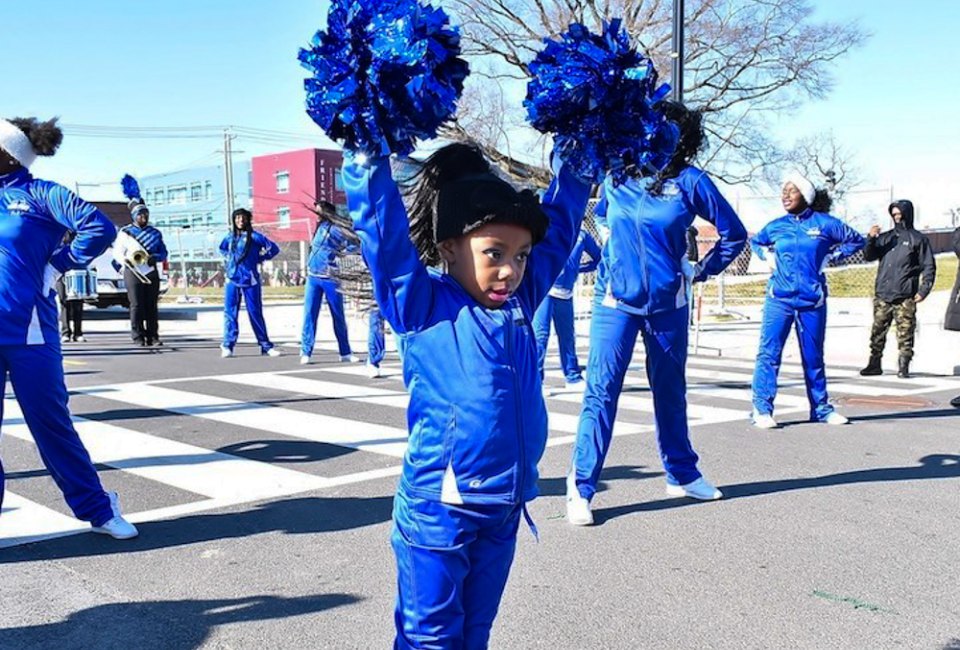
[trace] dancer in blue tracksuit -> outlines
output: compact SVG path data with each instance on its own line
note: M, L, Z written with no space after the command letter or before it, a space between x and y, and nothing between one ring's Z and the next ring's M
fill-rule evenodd
M338 257L346 252L357 251L356 239L348 232L333 222L336 212L335 206L327 201L317 203L318 220L308 261L303 320L300 364L308 364L314 348L318 315L324 298L326 297L333 324L334 333L337 340L341 362L355 362L359 359L351 353L343 301L336 278Z
M393 545L398 569L395 648L485 648L514 555L518 526L527 502L537 495L537 465L546 444L547 424L531 318L567 260L585 210L590 188L561 167L541 204L532 191L519 192L493 174L478 148L456 143L434 153L413 179L410 222L386 157L345 165L344 174L349 209L373 280L374 294L385 319L403 340L403 373L411 397L407 414L410 437L394 507Z
M584 384L576 351L576 339L574 325L573 290L580 272L593 272L600 262L601 250L595 239L585 230L581 230L574 247L560 275L556 280L548 295L537 310L533 322L533 326L537 340L539 369L542 377L546 352L550 331L551 319L556 329L561 364L568 389L582 389ZM582 258L585 253L589 260L583 263Z
M567 483L567 520L574 525L591 525L593 520L589 502L594 495L609 446L619 397L638 334L642 335L646 356L646 369L654 404L657 439L667 478L667 494L708 500L720 498L723 494L703 478L697 466L698 457L690 443L687 423L685 370L689 316L688 285L720 272L745 248L747 233L738 217L705 172L690 165L704 142L701 114L674 102L664 102L664 114L680 128L680 140L674 158L657 178L632 180L616 187L608 180L597 212L609 230L595 287L586 386L571 471ZM696 267L687 261L686 232L697 214L716 226L720 240Z
M827 308L827 282L823 270L829 262L853 255L866 245L863 237L840 220L828 214L831 202L824 190L817 190L810 181L797 172L787 177L782 186L781 202L787 214L771 222L752 238L751 243L754 252L773 267L773 273L768 283L759 348L753 381L753 423L760 428L774 428L778 426L773 416L778 374L784 345L791 329L796 328L803 367L811 420L836 425L846 424L849 420L834 410L828 400L824 360Z
M224 335L220 356L225 358L234 356L234 349L239 333L238 318L242 295L251 324L262 354L273 357L280 356L280 351L273 346L268 337L262 306L262 287L259 270L260 264L275 257L279 252L278 245L252 228L252 213L243 207L234 211L232 217L232 232L223 239L220 245L220 251L225 263Z
M77 518L91 523L94 530L121 540L137 536L137 529L120 515L117 494L105 492L89 455L71 422L58 329L55 284L60 274L73 269L83 269L109 246L117 232L104 213L58 184L34 178L28 170L38 155L52 156L63 139L55 120L41 122L31 117L10 120L0 119L0 422L5 408L4 392L8 375L25 421L35 441L42 460ZM5 475L0 462L0 507L3 503ZM69 245L61 245L67 231L77 233Z

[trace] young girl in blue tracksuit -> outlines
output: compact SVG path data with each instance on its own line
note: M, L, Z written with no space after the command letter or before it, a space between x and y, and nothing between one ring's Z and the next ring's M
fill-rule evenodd
M533 323L538 349L538 363L542 378L546 352L550 331L551 319L556 329L561 364L564 374L567 388L578 388L584 385L576 349L576 341L574 325L573 289L579 274L583 272L593 272L597 267L600 260L601 250L595 239L585 230L581 230L571 253L549 293L535 313ZM588 258L587 262L582 261L584 253Z
M340 361L356 361L350 347L343 301L336 278L338 257L345 252L357 251L356 244L345 230L332 221L336 213L334 204L323 201L318 204L318 223L312 242L308 262L301 344L301 364L309 363L315 343L317 318L325 296L333 323L334 333L338 343Z
M531 191L519 192L494 174L478 149L457 143L435 152L413 179L410 222L386 157L346 165L344 175L349 209L373 280L374 294L384 317L402 340L404 380L411 396L407 415L410 438L394 506L392 542L398 566L395 648L485 648L514 555L518 525L526 503L537 495L537 465L546 444L547 425L531 319L567 260L585 209L590 188L561 167L541 203Z
M825 191L817 191L812 183L800 174L793 173L783 183L781 199L787 214L768 224L750 240L753 251L773 267L773 273L768 283L759 348L753 381L753 423L760 428L773 428L778 426L773 416L778 374L784 345L791 329L795 327L799 342L811 420L840 425L848 422L828 401L824 360L827 284L823 270L830 261L848 257L864 247L865 241L856 231L827 213L831 202Z
M221 357L232 357L239 333L238 318L242 295L253 330L263 355L280 357L280 352L274 348L268 337L262 306L262 287L259 269L260 264L275 257L279 252L279 246L252 228L252 212L243 208L234 211L232 218L232 232L223 239L220 245L220 251L225 263L224 335L221 351Z
M112 243L117 231L104 214L60 185L32 177L28 169L37 157L53 155L63 139L55 120L41 122L31 117L10 120L0 119L0 422L3 414L5 387L8 375L24 418L44 463L77 518L91 523L95 531L120 539L136 537L138 530L120 515L117 494L105 492L89 455L71 422L58 329L55 284L60 274L72 269L84 269ZM0 462L0 507L3 503L5 475ZM66 232L76 233L70 244L62 245Z
M589 502L594 495L609 446L623 380L632 357L637 336L641 334L646 352L646 370L653 398L657 437L670 495L713 500L723 495L703 477L697 466L698 457L690 443L687 423L685 370L689 316L688 284L720 272L745 248L747 233L736 214L705 173L689 164L703 145L704 135L700 113L673 102L664 102L664 114L680 128L680 139L674 159L658 177L629 181L616 187L607 179L598 213L609 230L595 287L586 386L571 471L567 485L567 511L569 523L586 526L593 523ZM695 268L686 259L686 232L697 214L716 226L720 240Z

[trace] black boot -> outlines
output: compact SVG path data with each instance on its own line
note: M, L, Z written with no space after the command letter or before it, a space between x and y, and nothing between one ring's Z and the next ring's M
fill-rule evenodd
M871 356L868 365L860 371L860 376L875 376L882 375L881 360L881 356Z
M897 376L902 379L906 379L910 377L909 369L910 359L900 357L899 362L899 368Z

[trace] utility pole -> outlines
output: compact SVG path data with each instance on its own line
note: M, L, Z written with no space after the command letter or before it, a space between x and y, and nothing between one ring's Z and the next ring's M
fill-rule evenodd
M188 285L189 283L186 270L186 263L182 245L181 234L182 230L192 228L189 224L178 226L177 231L177 237L178 249L180 260L181 272L184 284L183 287L183 296L177 301L181 303L189 303L190 299L188 293Z
M229 128L224 130L224 188L226 200L226 208L229 221L234 210L234 194L233 177L232 154L232 141L234 137L230 132Z
M671 96L674 101L683 102L684 52L684 0L673 0L673 23L671 53L672 64L671 71Z

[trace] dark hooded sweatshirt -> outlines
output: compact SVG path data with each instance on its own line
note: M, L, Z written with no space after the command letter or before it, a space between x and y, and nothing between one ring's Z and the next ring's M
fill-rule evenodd
M899 208L903 218L892 230L881 233L878 237L868 238L863 257L868 261L880 260L875 287L875 296L884 302L897 303L919 294L924 299L933 287L936 270L934 257L927 237L914 228L914 208L912 202L905 200L892 202L888 208L888 214L895 207Z

